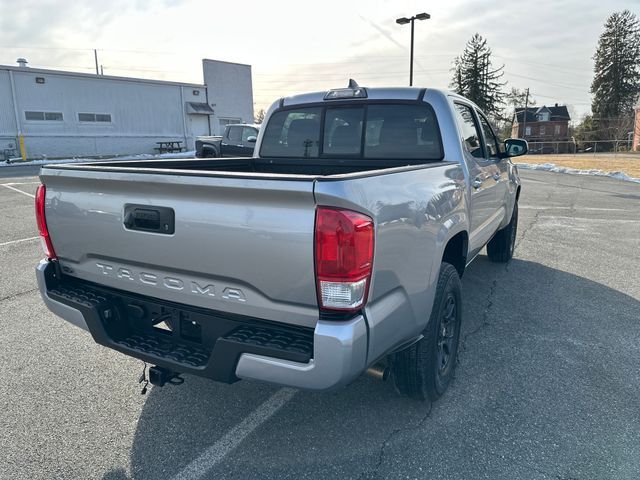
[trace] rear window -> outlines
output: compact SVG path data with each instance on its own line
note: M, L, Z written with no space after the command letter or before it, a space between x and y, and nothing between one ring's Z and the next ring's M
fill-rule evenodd
M297 157L314 158L346 157L372 159L413 159L440 160L443 156L438 126L432 108L426 104L368 104L370 105L314 107L284 110L274 113L267 124L260 152L261 157L293 158Z
M266 128L260 151L261 156L272 157L304 157L317 158L319 153L321 108L305 108L305 109L281 111L272 115Z

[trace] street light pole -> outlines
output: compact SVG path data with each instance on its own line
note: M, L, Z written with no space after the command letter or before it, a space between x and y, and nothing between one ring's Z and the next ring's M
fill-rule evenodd
M430 18L430 14L426 13L421 13L408 18L404 17L396 19L396 24L404 25L410 23L411 25L411 33L410 56L410 71L409 86L413 86L413 70L414 48L414 24L415 20L425 20Z
M410 57L410 71L409 86L413 86L413 74L414 42L414 24L415 18L411 18L411 36Z

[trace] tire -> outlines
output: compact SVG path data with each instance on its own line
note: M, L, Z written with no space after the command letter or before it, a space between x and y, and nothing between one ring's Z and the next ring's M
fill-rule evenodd
M392 359L392 369L396 389L403 395L419 400L436 400L443 395L453 378L457 359L461 322L461 283L457 270L450 264L443 262L440 269L433 309L422 339L406 349L395 354Z
M489 259L494 262L505 263L509 262L513 256L516 240L518 217L518 203L515 202L511 219L508 225L497 232L487 245L487 251Z
M218 157L217 152L215 149L211 148L204 148L202 152L202 158L216 158Z

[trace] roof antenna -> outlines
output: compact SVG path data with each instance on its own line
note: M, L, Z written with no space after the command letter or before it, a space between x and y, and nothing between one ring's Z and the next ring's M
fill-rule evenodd
M355 89L360 88L360 87L357 82L353 79L349 79L349 81L348 88L353 89Z

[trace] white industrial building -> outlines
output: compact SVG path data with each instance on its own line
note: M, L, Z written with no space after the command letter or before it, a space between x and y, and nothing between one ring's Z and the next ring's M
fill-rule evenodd
M17 66L0 66L0 158L25 154L29 158L83 156L104 156L124 154L156 153L157 141L179 141L188 150L193 150L195 136L220 134L226 123L253 122L253 103L251 66L203 59L204 84L195 84L60 71L27 67L24 60Z

